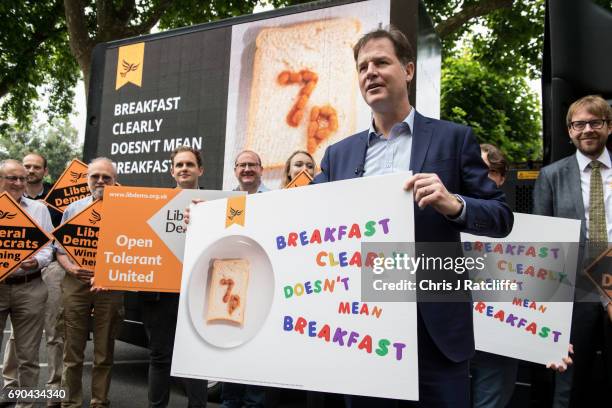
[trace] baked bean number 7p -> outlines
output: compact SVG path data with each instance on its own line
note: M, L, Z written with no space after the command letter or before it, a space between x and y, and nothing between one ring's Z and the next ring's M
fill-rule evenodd
M238 295L232 294L232 290L235 284L232 278L224 278L220 280L220 285L227 285L227 289L223 299L222 299L224 303L228 303L228 311L231 316L234 311L240 304L240 296Z
M297 127L304 117L307 103L318 81L317 74L309 70L305 69L298 72L294 72L286 70L280 73L277 78L277 82L282 86L297 84L301 86L297 99L287 115L286 120L287 124L292 127ZM338 120L336 110L330 105L315 106L310 110L307 136L307 152L313 154L319 144L331 136L330 135L338 129Z

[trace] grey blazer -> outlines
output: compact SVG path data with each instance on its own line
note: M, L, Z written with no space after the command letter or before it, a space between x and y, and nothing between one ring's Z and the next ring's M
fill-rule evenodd
M586 242L586 221L581 189L580 172L576 155L572 155L542 168L536 181L533 196L534 202L533 213L537 215L551 216L581 220L580 243Z
M580 176L580 171L575 153L574 154L542 168L536 181L533 195L534 201L534 214L551 216L581 220L581 226L580 241L582 245L586 242L586 233L587 231L585 211L582 196ZM611 158L612 160L612 152L607 151Z

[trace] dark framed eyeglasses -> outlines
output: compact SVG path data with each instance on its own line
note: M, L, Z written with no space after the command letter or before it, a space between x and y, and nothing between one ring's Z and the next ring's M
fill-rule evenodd
M92 175L88 175L88 178L96 181L100 179L105 183L108 183L112 181L112 177L108 175L102 174L90 174Z
M235 164L235 168L245 169L250 168L259 168L261 164L257 163L253 163L247 162L245 163L237 163Z
M590 129L600 129L609 121L606 119L594 119L596 120L584 121L576 121L570 122L570 126L573 130L577 131L581 131L585 129L587 124L592 128Z
M0 176L1 177L6 180L12 183L14 183L18 181L22 183L25 183L26 181L26 177L18 176Z

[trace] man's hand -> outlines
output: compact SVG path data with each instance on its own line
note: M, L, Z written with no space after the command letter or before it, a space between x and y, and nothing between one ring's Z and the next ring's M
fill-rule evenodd
M568 356L562 358L562 362L561 363L555 362L557 363L547 363L546 367L555 371L562 373L566 370L568 366L573 364L573 361L570 355L574 353L572 344L569 344L568 351Z
M190 219L190 207L186 207L183 214L183 220L186 225L189 225ZM192 204L194 204L194 205L205 201L205 200L196 198L192 200Z
M91 277L90 282L89 282L91 286L90 291L96 293L101 292L105 292L109 290L109 289L95 285L95 277Z
M37 270L38 268L38 261L33 257L32 257L23 261L20 266L23 269L27 271Z
M72 275L81 281L86 284L90 284L90 281L94 274L92 270L83 269L79 267L64 253L57 253L56 257L58 262L66 272Z
M430 205L438 212L446 216L453 218L459 216L462 209L462 205L453 194L449 193L444 185L436 174L430 173L419 173L408 179L404 186L404 190L413 190L414 199L420 209Z
M73 265L73 266L69 271L69 273L73 274L75 277L81 281L86 284L90 284L92 279L93 279L94 273L93 271L81 268L75 265Z

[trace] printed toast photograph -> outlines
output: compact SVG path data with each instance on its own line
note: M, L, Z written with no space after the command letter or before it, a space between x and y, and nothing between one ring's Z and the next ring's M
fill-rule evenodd
M208 244L204 244L196 262L191 271L187 288L187 304L192 327L202 340L213 346L221 348L231 348L240 346L255 338L266 322L274 300L275 279L273 267L268 254L256 240L243 235L228 235Z
M320 159L325 147L355 132L357 84L356 71L345 68L354 66L352 47L358 38L361 26L357 19L345 18L336 18L297 24L280 28L266 28L257 36L249 110L246 148L261 153L264 168L281 167L292 152L304 149Z
M246 148L261 155L264 185L274 189L281 183L283 167L289 156L297 150L308 151L319 165L327 147L369 126L370 111L360 95L352 47L363 33L388 24L388 16L377 1L365 1L362 8L340 6L235 25L232 29L232 44L229 75L224 175L223 188L234 188L233 157Z

